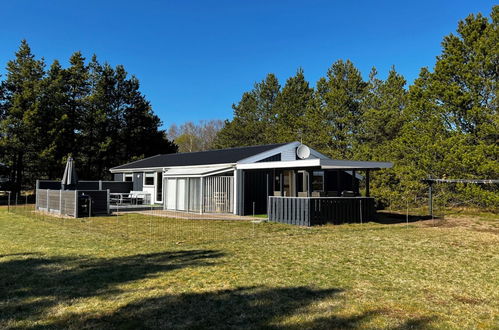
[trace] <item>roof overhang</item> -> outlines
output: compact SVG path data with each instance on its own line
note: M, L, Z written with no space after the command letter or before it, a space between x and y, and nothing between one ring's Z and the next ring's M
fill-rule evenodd
M214 175L234 170L234 165L220 165L218 166L186 166L171 168L165 168L163 174L163 178L182 177L202 177Z
M393 163L389 162L361 161L339 160L325 159L321 159L321 169L335 169L358 170L375 170L391 168L393 167Z
M310 159L290 161L259 162L258 163L242 164L236 164L237 169L264 169L287 168L314 168L327 169L350 170L376 170L390 168L394 165L389 162L356 161L344 160L321 159L317 158L318 159Z

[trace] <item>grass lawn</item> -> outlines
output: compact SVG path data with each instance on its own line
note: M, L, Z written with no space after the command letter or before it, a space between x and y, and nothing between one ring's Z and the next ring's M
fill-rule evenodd
M277 224L228 221L178 220L139 215L131 215L86 219L60 219L27 212L28 216L0 209L0 328L100 328L104 329L167 328L248 328L294 329L311 328L392 328L499 328L499 220L497 215L484 213L474 217L467 213L459 213L436 223L431 220L396 224L373 223L305 228Z

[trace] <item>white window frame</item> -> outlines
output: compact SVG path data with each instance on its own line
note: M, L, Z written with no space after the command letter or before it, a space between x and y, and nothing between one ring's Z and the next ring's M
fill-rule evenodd
M127 181L129 182L133 182L133 173L125 173L123 176L123 181L126 182L127 182L126 177L127 178L132 178L132 180L131 181Z
M156 172L145 172L143 176L143 186L146 187L155 187L155 180ZM146 184L146 178L149 178L147 177L152 177L153 179L153 183L151 184Z

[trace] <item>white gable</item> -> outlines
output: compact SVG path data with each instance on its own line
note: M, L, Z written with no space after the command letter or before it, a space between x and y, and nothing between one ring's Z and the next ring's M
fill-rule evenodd
M255 163L270 157L280 154L281 156L281 161L296 161L296 150L302 143L295 141L273 149L267 151L247 158L239 161L238 164ZM306 159L318 159L316 158L325 159L329 159L326 156L309 147L311 152L309 157Z

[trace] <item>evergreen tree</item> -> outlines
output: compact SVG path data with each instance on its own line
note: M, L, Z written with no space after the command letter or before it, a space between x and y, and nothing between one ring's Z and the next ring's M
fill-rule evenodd
M305 79L303 70L299 69L295 76L291 77L287 80L285 85L275 99L275 103L273 107L271 122L271 128L269 136L274 143L286 142L290 142L302 139L306 111L312 99L313 93L313 89L309 87L309 83Z
M276 115L275 105L279 94L280 86L278 81L274 74L269 74L262 82L255 84L253 90L244 93L239 103L232 106L234 111L234 116L232 121L225 121L224 126L217 135L215 143L215 148L225 148L241 146L255 145L269 143L274 143L272 130L274 129L273 123Z
M5 84L5 91L2 102L4 113L0 128L2 132L0 136L0 144L3 150L2 161L11 169L10 180L13 184L14 191L19 191L23 185L29 181L34 180L37 170L34 164L37 154L36 146L39 136L36 135L36 127L39 121L39 98L41 82L44 76L44 62L35 58L27 42L24 39L15 55L15 59L8 62Z
M317 83L314 102L308 109L306 117L306 141L319 148L330 156L337 158L350 158L353 153L353 147L360 131L362 112L361 104L366 88L366 84L357 68L348 59L346 62L339 60L332 65L325 78L321 78Z
M1 82L0 97L0 162L11 168L10 179L15 185L15 191L25 187L33 187L36 179L60 179L67 155L71 153L77 161L78 172L83 179L104 179L110 177L109 168L138 158L177 151L176 146L166 138L165 132L160 129L161 121L153 112L149 103L140 92L138 80L134 77L129 78L124 66L114 68L107 64L101 65L95 55L88 65L80 52L74 53L70 59L70 66L65 70L56 60L45 74L43 61L35 59L26 41L23 41L15 59L8 63L6 80Z
M392 148L399 154L394 160L397 165L396 172L400 182L412 195L421 194L426 187L420 183L421 178L427 177L472 178L497 178L499 174L499 121L497 109L497 65L499 58L497 39L499 34L497 28L499 7L493 9L491 23L481 15L471 15L458 24L458 36L452 34L444 38L442 55L438 57L434 72L423 69L419 77L410 89L406 116L407 120L402 129L402 133ZM484 187L454 187L447 197L462 201L470 198L479 204L490 206L499 204L499 197Z

